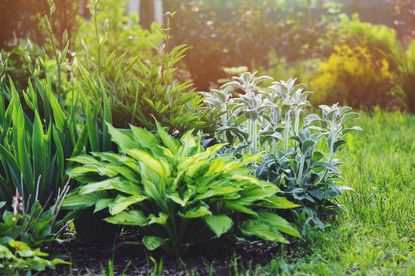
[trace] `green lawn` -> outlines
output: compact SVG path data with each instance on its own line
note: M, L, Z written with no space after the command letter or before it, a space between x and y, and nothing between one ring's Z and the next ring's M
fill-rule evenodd
M269 265L251 270L261 274L328 275L341 275L353 273L360 275L415 275L415 120L415 116L399 113L386 113L376 112L372 115L363 115L357 123L365 130L347 137L349 147L341 152L339 157L344 163L342 169L346 184L354 188L357 193L350 193L342 197L341 201L344 205L344 209L337 218L336 223L323 233L316 231L310 234L309 241L307 247L308 254L290 259L284 258L272 261Z

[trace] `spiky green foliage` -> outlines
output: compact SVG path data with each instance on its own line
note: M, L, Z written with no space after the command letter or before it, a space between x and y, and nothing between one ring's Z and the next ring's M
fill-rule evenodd
M321 106L322 116L315 113L306 115L306 108L311 105L307 98L311 92L306 90L306 85L296 84L294 78L287 81L274 82L267 86L266 82L271 83L272 79L266 76L257 77L255 73L244 73L239 77L234 77L232 81L224 84L220 90L214 90L209 93L204 93L205 101L213 117L216 115L216 125L218 130L215 134L217 139L222 142L229 142L235 147L246 146L245 152L264 155L264 162L259 163L256 175L262 179L270 180L290 195L292 199L303 205L309 214L307 221L311 220L321 228L325 227L318 217L319 214L325 214L337 204L336 197L349 188L338 184L341 179L341 173L338 167L340 162L334 159L334 155L342 145L346 143L343 138L350 131L362 130L358 127L349 128L345 126L350 120L360 116L349 107L331 106Z
M51 89L50 83L37 80L34 85L30 85L27 92L23 92L23 101L12 83L10 87L2 86L0 93L0 150L1 154L0 163L1 181L0 190L0 199L4 201L10 200L17 190L26 197L38 195L39 202L45 203L50 197L54 197L67 180L65 169L68 164L66 158L74 154L79 154L82 150L81 145L77 145L79 137L75 120L75 110L70 110L69 115L65 113Z
M160 247L174 254L179 254L185 248L214 237L218 238L234 229L231 233L242 234L276 242L289 243L282 233L300 238L299 232L289 223L271 210L292 208L297 206L283 197L276 195L282 191L274 185L251 176L252 169L244 167L256 160L258 156L245 156L239 159L234 159L230 156L215 157L217 152L225 145L219 144L205 149L189 131L179 140L172 137L158 124L158 132L154 134L141 128L131 126L131 130L119 130L109 126L113 142L117 144L120 154L92 152L92 156L83 154L70 160L81 164L67 172L82 185L68 196L64 203L65 208L80 209L95 206L95 212L107 208L111 216L105 219L109 223L142 227L143 242L147 249L154 250Z

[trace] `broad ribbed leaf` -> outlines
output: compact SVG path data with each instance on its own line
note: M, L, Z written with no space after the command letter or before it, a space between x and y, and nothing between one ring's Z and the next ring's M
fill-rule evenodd
M106 194L105 192L98 192L86 195L82 195L80 194L75 190L65 197L62 207L68 209L82 209L93 206L95 204L100 200L104 198L105 198Z
M137 147L137 143L135 143L131 136L115 128L110 124L107 123L109 134L110 132L112 141L118 145L124 151L129 149L136 148Z
M152 224L156 224L165 225L167 221L168 217L166 214L160 212L158 215L154 215L152 214L148 216L149 220L147 224L148 225Z
M151 251L155 250L163 245L169 240L164 238L155 236L144 236L143 240L142 241L144 245L147 249Z
M295 237L300 238L302 237L299 231L291 224L286 220L280 216L274 213L268 212L258 212L259 217L258 220L271 226L274 227L281 232L283 232L290 235Z
M204 219L207 224L211 230L215 233L216 237L218 238L230 230L233 224L233 222L231 218L225 215L208 215L210 216L205 216Z
M184 218L190 219L202 217L212 214L208 208L209 207L203 206L198 206L200 207L196 207L189 210L183 214L180 215Z
M161 125L157 122L156 121L157 131L164 145L174 153L176 153L179 149L179 143L165 131Z
M109 208L109 211L111 215L115 215L125 210L130 206L139 202L145 201L146 197L141 195L137 195L135 196L126 197L122 196L118 196Z
M108 222L114 224L125 225L140 226L145 226L148 220L141 211L137 210L132 210L130 211L125 211L118 214L114 216L103 219Z
M95 207L94 212L95 213L107 208L113 203L114 199L112 198L101 198L95 203Z
M84 194L83 195L99 191L109 190L113 189L113 184L121 180L118 178L110 178L102 181L97 182L88 184L81 187L80 190L80 194Z
M159 145L160 143L158 138L153 134L149 131L142 128L139 128L134 126L130 126L135 139L140 146L144 148L148 148L150 149Z
M240 227L240 228L243 234L250 236L255 236L262 239L274 242L276 242L288 244L289 242L284 238L280 232L267 224L261 222L257 220L251 220L244 222Z
M169 164L165 161L161 159L158 159L154 157L150 154L145 151L140 150L136 149L129 149L131 150L127 150L127 154L134 158L143 162L146 166L152 170L160 176L165 177L167 177L171 175Z
M278 197L274 196L276 197L272 197L264 199L262 203L260 203L257 205L263 207L267 208L282 209L287 209L296 208L301 206L290 201L284 197Z
M257 216L257 213L255 212L251 209L242 204L235 202L225 202L224 204L224 208L227 210L243 213L248 214L253 216Z

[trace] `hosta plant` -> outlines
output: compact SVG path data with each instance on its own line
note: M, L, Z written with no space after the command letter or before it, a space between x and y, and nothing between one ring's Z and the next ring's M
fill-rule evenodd
M290 196L293 201L302 205L304 210L309 214L307 221L311 220L321 228L325 227L317 215L324 215L337 204L336 198L342 191L351 189L337 184L341 179L341 173L338 167L340 162L333 157L342 145L346 143L343 138L349 132L361 129L357 127L346 127L349 121L359 116L348 107L341 107L336 104L332 106L320 105L321 115L314 113L306 113L306 108L311 105L307 98L310 93L303 84L295 84L295 80L291 79L287 81L274 82L268 77L259 77L251 73L244 73L239 77L235 77L233 81L224 84L221 89L212 91L204 94L206 103L212 116L216 118L217 131L214 137L221 142L227 142L236 147L244 147L244 151L253 154L262 154L264 161L256 165L256 175L260 178L273 182Z
M259 157L255 155L246 155L239 159L226 155L216 158L217 153L225 144L219 144L206 148L201 145L200 139L196 138L189 132L178 139L172 137L157 123L157 134L132 126L130 130L119 130L109 126L112 141L118 145L119 153L105 152L98 152L71 158L80 165L68 171L69 175L80 183L80 187L71 192L64 202L64 207L79 210L93 206L96 212L107 208L109 215L105 220L114 224L139 227L143 236L142 241L148 250L154 250L160 247L176 255L188 247L213 238L218 238L227 233L239 236L251 236L275 242L288 243L285 234L300 238L299 232L273 209L295 208L297 205L278 195L280 189L271 183L260 180L251 175L252 169L245 167Z

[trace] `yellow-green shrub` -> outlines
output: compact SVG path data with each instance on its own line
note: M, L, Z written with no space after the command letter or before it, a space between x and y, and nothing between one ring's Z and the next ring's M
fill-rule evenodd
M349 45L335 46L335 52L331 55L327 61L321 64L321 75L314 80L313 85L317 90L316 97L317 101L325 99L331 102L341 101L356 107L369 107L377 105L387 107L394 102L396 96L394 92L397 76L395 72L391 70L389 61L386 57L378 59L370 52L368 48L362 46L350 47Z
M405 53L402 72L402 89L406 96L406 101L408 109L412 112L415 112L415 40L409 46Z

